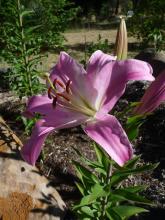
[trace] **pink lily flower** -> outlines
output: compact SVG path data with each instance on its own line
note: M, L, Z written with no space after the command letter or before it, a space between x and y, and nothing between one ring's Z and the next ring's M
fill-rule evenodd
M96 51L91 57L86 72L83 67L73 59L66 52L61 52L58 62L52 70L47 82L48 86L48 95L44 95L34 96L30 98L27 105L27 109L25 113L27 117L33 117L35 113L41 113L41 118L36 124L33 130L31 138L24 146L21 153L24 159L30 164L34 165L41 151L42 145L48 134L54 130L72 127L82 124L86 134L96 142L121 166L132 157L132 147L125 132L116 118L108 113L110 112L118 100L124 93L127 81L132 80L154 80L154 77L151 75L152 71L151 67L145 62L132 59L123 61L116 61L115 57L107 55L100 51Z
M148 89L147 89L145 93L140 101L140 104L135 108L134 113L134 114L141 115L148 113L150 113L156 109L164 100L165 102L165 71L163 71L156 79L154 82L152 82Z

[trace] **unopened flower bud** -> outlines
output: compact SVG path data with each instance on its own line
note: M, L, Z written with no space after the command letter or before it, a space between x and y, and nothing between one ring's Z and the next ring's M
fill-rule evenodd
M127 37L127 31L126 26L125 19L124 17L120 17L121 20L120 23L117 34L116 38L115 49L114 55L118 57L117 58L118 60L122 60L127 59L127 52L128 48Z

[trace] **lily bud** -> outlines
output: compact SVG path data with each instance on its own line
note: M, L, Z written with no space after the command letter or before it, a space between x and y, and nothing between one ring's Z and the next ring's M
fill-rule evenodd
M118 60L122 60L127 59L128 44L127 39L127 31L126 26L125 19L124 17L120 17L121 20L120 23L117 34L116 39L115 46L115 50L114 55L118 57L117 58Z

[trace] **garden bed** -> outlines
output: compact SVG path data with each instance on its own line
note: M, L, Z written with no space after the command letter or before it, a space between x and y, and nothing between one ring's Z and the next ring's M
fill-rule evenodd
M43 174L50 180L50 184L56 188L67 205L69 210L73 203L81 198L79 193L76 189L75 184L76 178L72 160L80 160L73 148L73 147L79 150L84 155L90 159L94 159L95 156L91 141L84 133L80 126L75 128L61 130L50 135L45 144L42 155L36 164L42 174ZM141 154L141 164L146 163L151 163L160 162L160 164L156 170L152 173L146 173L129 179L126 184L131 185L147 185L148 187L144 193L147 198L152 200L155 205L151 208L151 212L136 218L136 219L143 220L152 219L163 220L165 216L165 184L164 180L165 176L165 157L164 148L165 138L163 134L165 127L165 107L160 107L146 122L141 128L139 137L134 148L136 156L137 155ZM24 105L19 102L16 98L15 101L10 102L1 102L0 109L1 114L9 125L21 139L24 143L27 138L23 130L23 126L20 121L15 119L20 115ZM116 107L116 111L124 107L128 101L129 97L131 93L129 91L120 101ZM66 219L68 220L73 218L72 214L70 211ZM130 97L131 101L132 97Z

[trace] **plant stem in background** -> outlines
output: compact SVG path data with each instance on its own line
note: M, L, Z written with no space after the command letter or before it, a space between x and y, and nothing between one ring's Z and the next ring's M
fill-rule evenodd
M31 77L31 72L29 71L28 64L28 58L26 54L27 51L25 38L23 24L23 17L21 11L21 9L20 0L17 0L17 4L18 14L19 27L21 31L21 39L22 51L21 49L23 59L24 61L25 71L26 69L25 75L27 82L27 84L29 88L29 95L32 96L33 94L32 86Z

